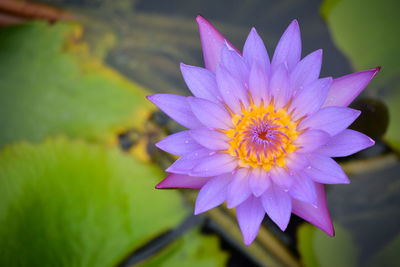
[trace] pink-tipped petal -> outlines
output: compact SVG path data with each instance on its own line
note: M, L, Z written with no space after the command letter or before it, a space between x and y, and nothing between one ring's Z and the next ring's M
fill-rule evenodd
M197 97L206 99L214 102L218 102L219 94L216 81L215 74L210 71L206 69L194 66L186 65L181 62L180 66L183 77L189 89L193 94L193 95Z
M253 195L257 197L261 196L270 185L271 184L271 180L268 174L263 168L259 167L258 168L254 168L250 171L248 179L249 183L250 190L252 191Z
M261 197L262 204L267 214L271 219L273 221L277 224L282 231L286 229L289 222L292 208L292 204L291 197L285 192L280 188L276 186L270 186L264 193Z
M202 146L214 151L223 150L229 149L229 144L226 142L230 140L228 136L220 132L213 130L205 128L198 128L200 129L195 129L190 131L191 136L196 142Z
M283 34L279 41L275 50L271 64L273 70L279 67L279 65L283 64L287 67L290 72L300 60L301 52L301 39L299 26L297 20L293 20L286 30Z
M283 168L281 167L276 166L272 167L269 173L270 173L271 178L274 183L275 184L287 190L290 188L294 181L293 174L289 172Z
M248 101L247 91L244 84L241 79L232 75L223 65L219 64L217 68L216 77L219 90L221 96L224 102L228 105L231 110L237 114L241 112L241 108L240 101L247 106L249 102Z
M187 97L177 95L167 94L155 94L157 95L146 96L149 100L174 120L185 127L192 129L193 128L197 128L203 125L195 118L193 113L187 101Z
M201 176L205 177L214 176L226 173L231 172L237 167L237 160L229 154L223 153L215 153L207 157L201 159L196 162L196 164L189 174L195 176Z
M317 204L317 198L316 191L314 183L310 177L300 170L296 175L292 176L294 177L294 181L289 191L289 193L292 197L301 201L315 205Z
M297 152L301 153L305 153L312 152L320 148L329 142L331 138L329 134L323 131L319 130L308 130L303 133L299 135L295 141L293 142L298 148Z
M251 66L257 64L264 74L269 75L270 71L270 62L268 54L262 39L258 34L255 28L252 28L248 36L243 49L243 56L247 63Z
M299 92L298 92L294 98L290 108L293 112L292 119L296 120L302 117L302 116L309 115L320 109L326 98L330 87L332 82L332 77L324 78L315 81L307 85Z
M355 121L356 119L361 113L360 111L352 109L345 107L331 107L333 106L323 108L301 121L298 127L299 130L306 129L317 129L322 130L328 133L332 136L337 134L348 127L351 123Z
M301 60L295 67L290 76L291 84L291 88L293 92L300 91L306 85L317 80L319 76L321 68L322 60L322 48L311 53Z
M249 78L249 90L252 96L255 105L258 106L261 104L261 99L265 103L269 102L269 83L268 76L262 68L256 63L254 63L251 68Z
M249 65L241 55L233 49L229 47L230 46L226 43L225 43L222 48L221 53L221 60L220 64L224 66L231 74L234 77L238 78L241 82L243 84L244 84L248 83L249 69Z
M166 137L157 143L155 145L162 150L172 154L181 156L199 149L203 147L197 143L191 136L188 131L182 131L177 133L176 133Z
M291 95L291 91L289 85L289 73L287 69L284 65L280 65L279 67L272 72L272 74L269 86L269 90L270 96L274 98L275 108L279 109L286 105L290 99Z
M229 129L234 127L230 115L226 109L222 106L208 100L192 97L187 97L191 108L194 114L197 118L203 125L211 128L222 129Z
M226 188L232 179L231 174L224 174L211 178L207 184L202 187L197 197L195 207L195 215L202 213L220 205L226 200Z
M307 157L311 165L303 171L310 177L310 178L316 182L327 184L346 184L350 183L348 178L342 169L339 164L337 164L334 160L329 157L315 153L307 155Z
M334 231L332 223L327 206L325 193L323 184L315 183L315 185L317 196L317 205L312 205L292 198L292 212L298 216L311 223L326 233L330 236L334 236Z
M326 99L323 106L348 106L362 91L379 71L380 67L376 68L351 74L347 75L334 79Z
M237 170L238 171L234 174L232 182L229 185L227 189L228 190L227 201L227 208L231 208L235 207L244 201L251 195L251 191L249 187L248 176L250 171L246 168L241 168Z
M348 156L367 148L372 146L375 142L367 136L359 132L353 130L345 129L340 133L334 136L323 146L319 148L317 152L330 157L343 157Z
M210 153L215 153L209 150L210 149L201 148L201 149L188 153L181 157L177 160L170 166L165 170L168 172L180 174L188 174L190 170L194 168L199 159L206 157L210 155Z
M220 55L221 49L224 43L225 39L215 28L212 24L210 24L207 20L200 16L197 16L196 20L198 24L200 35L202 46L204 59L206 68L215 73L218 64L220 60ZM229 43L230 46L233 47L233 45Z
M252 196L251 196L236 208L236 212L239 225L241 230L245 245L249 245L253 242L257 235L263 219L265 215L265 212L262 206L260 199Z
M177 174L171 173L163 180L158 184L156 186L157 189L161 189L180 188L199 189L203 187L210 179L210 177L197 177L180 174Z

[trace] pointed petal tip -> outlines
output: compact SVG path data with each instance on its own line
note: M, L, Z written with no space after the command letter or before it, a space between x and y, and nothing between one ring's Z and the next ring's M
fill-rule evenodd
M194 215L198 215L204 212L205 211L198 209L200 208L195 207L194 211Z
M323 53L323 49L319 49L314 52L315 53L319 56L322 57Z
M203 21L208 22L201 14L200 14L199 13L196 17L196 21L199 22L205 22Z
M370 70L375 72L373 74L371 77L371 80L380 72L381 68L381 66L379 66L373 69Z
M330 236L333 237L335 236L335 231L333 227L332 228L332 232L327 234Z
M247 246L251 245L255 238L255 237L251 239L244 239L244 244Z
M196 201L194 209L194 215L198 215L207 211L211 209L206 207L208 206L200 205L198 203L198 201Z
M164 184L165 179L164 179L155 186L155 189L171 189L171 187L169 186L165 186L165 182Z
M290 24L289 26L295 27L299 28L299 24L297 19L293 19Z
M161 149L160 145L161 141L158 142L154 144L157 148Z
M371 138L369 138L370 145L367 147L370 147L374 145L375 145L375 141Z
M359 116L360 116L362 112L359 110L353 109L354 115L356 120Z
M335 235L335 231L333 225L330 225L332 226L327 229L320 229L324 232L331 237L334 237Z

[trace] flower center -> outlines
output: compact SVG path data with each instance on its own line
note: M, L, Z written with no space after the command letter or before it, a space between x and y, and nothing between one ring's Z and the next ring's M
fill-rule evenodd
M232 118L235 128L225 131L225 134L231 138L229 142L230 147L226 152L238 158L240 167L251 167L256 168L261 166L266 170L270 170L273 165L284 167L286 163L284 159L286 155L296 150L296 146L292 143L300 133L296 129L297 123L292 121L290 115L285 108L276 110L272 103L266 106L262 103L259 107L253 104L247 109L242 108L242 114L234 114Z

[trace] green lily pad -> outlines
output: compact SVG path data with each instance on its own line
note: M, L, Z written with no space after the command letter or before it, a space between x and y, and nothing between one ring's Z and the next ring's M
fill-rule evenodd
M127 80L117 73L89 54L87 45L79 40L82 33L81 26L74 24L57 23L52 25L42 22L31 22L31 23L15 26L0 29L0 124L3 128L0 132L0 147L15 141L24 140L36 142L43 140L46 136L64 134L71 137L81 137L91 140L109 142L115 137L115 133L127 127L137 127L146 119L146 115L152 107L145 99L145 92L142 87Z
M372 68L380 65L382 69L377 77L376 76L367 91L369 95L384 99L389 109L390 120L388 129L386 133L385 138L394 149L400 150L400 125L397 120L400 116L400 109L398 104L400 100L400 82L398 78L400 74L400 56L398 49L400 42L400 36L398 33L398 25L400 25L400 16L397 15L400 8L400 2L396 0L381 1L367 0L324 0L321 10L322 15L326 20L335 43L350 60L355 70L363 70Z
M154 186L162 173L155 167L138 163L134 158L121 152L117 149L108 149L81 141L69 141L65 138L49 139L38 145L25 143L6 146L0 153L0 221L2 226L0 230L0 266L114 266L131 252L158 235L177 225L187 212L177 191L155 191Z
M218 240L216 236L201 235L199 229L193 229L182 237L171 244L165 249L144 263L139 265L143 267L154 267L158 266L171 267L182 266L201 267L206 266L215 267L219 266L222 267L227 265L228 254L220 249Z
M349 233L337 224L334 224L335 230L335 236L332 238L327 235L310 224L303 224L298 230L298 247L304 266L311 267L315 267L319 266L324 267L349 266L349 267L357 265L357 257L358 251Z

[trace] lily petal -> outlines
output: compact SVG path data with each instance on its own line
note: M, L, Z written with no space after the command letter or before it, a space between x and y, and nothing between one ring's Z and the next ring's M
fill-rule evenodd
M277 224L282 231L286 229L289 222L292 208L292 204L291 197L285 192L280 188L276 186L270 186L264 193L261 198L262 204L267 214L271 219L273 221Z
M233 128L232 120L229 113L222 106L208 100L192 97L188 97L189 104L193 113L203 125L211 128L222 129L228 129ZM194 117L193 119L197 120Z
M215 153L211 155L200 159L196 162L194 167L189 174L195 176L202 176L206 177L210 176L214 176L226 173L231 172L237 167L237 160L229 154L223 153Z
M310 177L310 178L316 182L327 184L346 184L350 183L348 178L342 169L339 164L337 164L334 160L329 157L315 153L307 155L307 157L311 165L303 171Z
M223 174L225 175L220 175L212 178L202 187L197 197L195 207L195 215L202 213L220 205L226 200L226 187L232 179L231 174Z
M189 128L189 129L202 127L202 124L194 116L186 97L177 95L167 94L158 94L154 95L147 96L148 101L149 100L174 120L185 127Z
M269 80L268 76L262 68L256 63L254 63L251 68L249 76L249 90L253 99L255 105L258 106L261 104L262 99L264 103L268 103L270 98L269 97Z
M297 146L299 147L297 151L297 152L302 153L306 153L314 151L320 148L329 142L331 138L329 134L323 131L319 130L308 130L303 133L297 137L297 138L293 143Z
M354 122L361 113L360 111L352 109L345 107L335 107L332 106L323 108L301 121L297 128L300 130L309 128L312 129L317 129L322 130L328 133L333 136L339 133L345 129Z
M328 143L318 149L318 153L331 157L343 157L348 156L367 148L375 144L373 140L367 136L359 132L349 129L345 129L340 133L331 138Z
M293 69L300 59L301 53L301 39L299 26L297 20L293 20L283 34L279 41L275 50L271 64L273 70L277 69L281 64L285 65L289 71L293 70Z
M221 62L220 64L224 66L231 74L233 77L238 78L241 82L244 85L248 83L249 69L249 65L241 55L233 49L229 47L228 43L224 43L224 44L221 51Z
M332 82L332 77L324 78L315 81L311 83L306 86L299 92L298 92L294 98L290 108L293 112L292 119L297 120L303 116L311 114L320 109L326 98L330 87Z
M234 174L232 182L228 185L227 206L228 208L232 208L235 207L244 201L251 195L251 191L249 187L248 177L249 173L249 170L245 168L239 168L235 174Z
M258 34L255 28L253 27L250 32L245 43L243 50L243 56L249 65L250 66L257 64L263 72L268 76L270 72L270 62L268 54L262 39Z
M290 189L289 188L289 193L292 197L301 201L315 205L317 204L317 198L315 186L314 182L312 181L310 177L303 172L299 171L294 177L295 178L293 183Z
M214 102L218 102L219 94L216 81L215 74L210 71L206 69L194 66L186 65L181 62L180 66L183 77L189 89L193 95L197 97L206 99Z
M200 16L197 16L196 20L198 24L200 35L202 46L204 59L206 68L215 73L216 72L216 68L220 60L220 55L221 49L224 43L225 39L215 28L212 24L210 24L207 20ZM228 42L230 46L234 48L239 54L239 52L233 45Z
M205 148L202 148L186 154L181 157L166 169L167 172L175 173L180 174L188 174L190 170L194 168L198 161L199 160L210 155L210 154L215 152ZM192 175L195 176L197 175Z
M229 144L226 142L231 139L226 135L220 132L213 130L212 130L205 128L201 128L199 129L195 129L190 131L190 135L196 142L202 146L215 151L221 150L225 150L229 148Z
M332 222L329 213L327 206L325 193L324 189L324 185L319 183L315 183L315 187L317 196L317 201L316 205L309 204L292 198L292 212L298 216L309 222L313 224L319 228L330 236L334 236L334 231Z
M278 67L278 68L273 70L272 74L269 86L270 86L269 91L271 97L274 97L274 102L277 109L279 109L286 105L290 99L291 95L291 91L289 85L289 73L286 67L282 64Z
M362 91L380 70L380 67L347 75L334 79L323 106L348 106Z
M292 72L290 76L291 83L291 87L293 92L300 91L306 85L317 80L319 76L321 68L322 62L322 48L311 53L302 59L295 67Z
M162 181L158 184L156 186L157 189L161 189L180 188L199 189L203 187L210 179L210 177L197 177L180 174L177 174L171 173Z
M254 168L250 171L248 179L249 183L250 190L253 192L254 196L258 197L261 196L270 185L271 184L271 180L268 174L263 168L259 167L260 168Z
M253 242L256 237L260 227L263 219L265 215L265 212L263 208L260 200L255 197L251 196L236 208L236 212L239 225L241 230L245 245L249 245Z
M270 171L270 176L274 183L275 184L287 190L290 188L294 181L293 174L285 170L284 168L280 167L272 167Z
M157 143L155 145L162 150L172 154L181 156L194 151L203 147L197 143L191 136L189 132L190 131L182 131L168 136L163 139Z
M238 114L241 112L241 108L240 101L246 106L248 106L249 100L248 102L247 91L244 84L241 79L234 76L222 65L220 63L217 68L216 77L219 91L222 98L232 111Z

